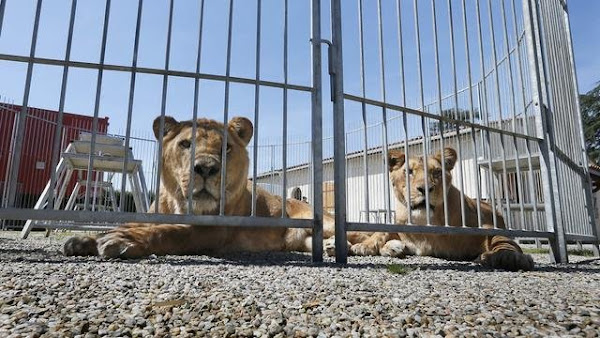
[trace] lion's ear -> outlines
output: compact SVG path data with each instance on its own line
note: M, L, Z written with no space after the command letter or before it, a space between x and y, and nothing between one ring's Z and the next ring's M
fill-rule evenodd
M165 136L170 132L174 130L179 126L179 122L172 117L170 116L164 116L164 132L162 136ZM157 140L160 140L160 125L161 117L159 116L154 120L153 124L153 128L154 134Z
M229 121L229 127L233 132L237 134L239 138L243 141L244 145L248 144L253 135L253 126L252 122L248 119L243 117L235 117Z
M394 169L402 167L404 165L406 158L405 153L400 150L389 150L388 153L388 167L389 171L393 171Z
M446 171L451 171L454 167L457 160L457 155L456 151L452 148L445 148L443 154L443 159L445 162L445 167ZM442 152L438 152L435 156L435 157L441 164L442 160Z

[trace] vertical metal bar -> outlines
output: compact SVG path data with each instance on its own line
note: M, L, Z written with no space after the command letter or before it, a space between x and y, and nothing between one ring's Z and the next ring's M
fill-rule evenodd
M420 93L420 110L425 110L424 97L424 89L422 65L421 51L420 27L419 23L418 0L413 0L414 12L415 28L416 40L417 62ZM428 145L429 141L428 134L426 127L426 120L421 114L421 125L423 136L423 160L426 165L428 158ZM429 180L425 179L425 200L427 201L426 206L426 221L427 225L431 225L431 215L429 193ZM429 178L428 166L424 165L425 178Z
M383 138L382 142L383 156L383 162L384 166L383 170L384 176L384 195L386 210L386 219L387 223L390 223L391 217L391 210L390 183L388 165L388 139L387 116L387 111L386 107L382 107L382 118ZM383 25L381 0L378 0L377 4L378 10L378 47L380 63L380 80L382 102L386 103L385 69L385 65L383 35Z
M0 37L2 36L2 32L4 15L5 12L6 0L0 0Z
M509 36L507 24L507 20L505 4L502 0L501 5L503 28L505 47L508 66L510 85L509 95L510 99L510 108L512 112L512 129L513 133L517 133L516 122L516 94L514 89L513 68L512 69L511 53L509 43ZM515 163L518 195L520 214L521 228L523 228L525 224L523 200L523 193L521 184L520 155L519 153L517 137L513 135L513 145L515 153ZM515 43L518 44L518 36Z
M111 0L107 0L105 8L103 28L103 32L99 65L96 87L96 91L94 109L94 115L92 125L92 130L90 152L88 159L86 189L84 203L84 210L88 210L89 206L90 191L89 190L92 183L92 173L94 169L93 163L95 158L96 140L98 129L98 119L102 85L104 60L105 60L106 45L108 32L108 25L109 21Z
M364 149L363 147L363 166L365 190L364 209L366 213L367 222L369 222L370 207L369 194L369 180L368 157L368 135L367 120L366 103L363 101L361 105ZM360 64L361 93L363 98L366 98L365 68L364 47L364 33L363 10L363 1L359 0L358 16L359 24L358 26L359 32Z
M402 98L403 106L406 107L406 85L405 76L404 51L402 21L401 0L396 1L397 7L398 26L397 27L398 37L399 53L401 74ZM408 169L410 154L409 155L408 137L407 113L403 110L402 115L403 119L402 120L404 135L405 168ZM405 169L405 178L407 192L410 192L410 184L411 186L409 171ZM412 224L412 215L409 211L407 220L408 224ZM410 198L405 202L407 203L406 208L410 211L411 209L411 203ZM387 167L386 170L390 170Z
M188 187L188 214L193 213L193 189L195 182L195 172L194 167L195 167L197 130L198 108L199 94L200 80L199 76L201 69L202 42L203 38L204 8L205 1L203 0L200 3L198 38L198 43L196 61L196 76L194 80L194 102L192 122L192 139L190 153L190 166L189 170L190 176L190 181Z
M574 130L572 119L577 117L565 118L572 109L567 101L564 92L569 92L568 88L562 88L559 92L557 83L565 87L570 87L561 80L566 77L561 70L559 65L552 61L557 58L565 58L553 47L558 43L564 46L564 42L560 40L561 32L557 26L558 20L555 15L555 11L547 7L548 3L540 4L541 8L540 21L544 30L547 47L544 50L547 56L546 70L549 78L553 79L553 85L547 86L549 102L553 113L552 120L554 131L555 146L576 161L575 154L572 147L572 135L568 135L565 130ZM557 176L561 203L564 207L563 213L559 215L563 220L565 233L581 233L582 225L576 214L577 197L573 193L573 183L566 173L568 169L564 164L564 160L558 159L557 166ZM564 128L557 128L558 124Z
M439 55L438 46L438 33L436 9L435 4L435 0L431 0L432 8L432 15L434 47L435 63L436 73L438 110L441 118L443 116L442 99L441 76ZM440 131L441 160L442 170L442 182L444 207L444 225L449 227L449 218L447 194L446 170L444 149L445 149L444 129L445 121L439 119ZM458 133L456 137L459 137Z
M163 161L163 148L164 128L166 105L168 86L168 74L163 74L161 108L161 115L159 129L158 152L158 161L156 183L156 192L154 208L155 208L154 213L159 213L161 183L161 176ZM170 0L169 5L169 12L168 27L166 48L165 55L165 64L164 69L168 71L170 62L170 55L172 31L173 7L173 0Z
M503 112L499 76L499 69L500 65L498 63L497 56L495 30L492 9L492 4L491 0L488 0L488 14L490 29L490 36L492 48L492 62L494 66L494 76L496 91L496 102L499 116L498 117L498 128L503 130ZM506 214L507 226L510 230L512 227L512 220L510 206L510 201L508 187L506 160L505 138L504 134L499 134L500 144L502 151L502 178L504 191L504 195L506 200ZM510 63L510 57L507 53L507 62ZM500 205L502 204L500 200Z
M227 198L226 193L226 186L227 156L228 128L229 91L230 83L231 55L232 31L233 11L234 1L230 0L229 3L228 28L227 53L226 62L226 77L224 99L224 114L223 123L225 127L224 131L222 147L222 159L221 182L220 216L225 214L225 206Z
M564 68L551 60L568 58L568 55L566 55L556 48L551 48L557 44L564 46L565 42L561 39L564 27L557 27L559 19L556 14L557 9L553 6L553 2L548 2L540 5L542 9L543 26L546 32L545 36L550 46L546 50L548 57L548 65L547 70L552 78L556 78L566 88L568 93L571 88L568 82L562 80L568 76L564 72ZM555 105L554 110L560 113L554 121L559 121L559 123L564 124L566 128L556 128L555 131L557 143L563 152L569 156L573 156L574 161L580 159L575 157L576 152L574 148L574 142L571 141L572 136L567 132L576 128L573 124L573 119L578 119L580 116L571 116L571 118L565 118L571 110L569 99L563 95L564 90L559 91L557 86L549 86L552 96L552 101Z
M100 177L104 175L103 174L102 172L96 172L94 183L92 200L91 211L96 211L96 207L98 196L98 190Z
M454 117L458 118L459 110L458 95L458 85L456 61L454 33L453 13L452 8L452 0L448 0L447 4L448 6L448 17L450 41L450 55L453 78L454 107L456 116ZM463 159L462 152L462 144L459 124L455 124L455 129L457 140L457 145L458 159L457 164L460 192L461 218L462 226L466 227L466 216L464 192L463 170L462 159ZM470 83L468 85L470 88Z
M124 206L125 200L126 184L127 182L126 177L128 174L127 170L129 159L129 154L131 131L131 127L136 79L136 73L139 44L139 40L141 23L141 19L143 7L143 0L139 0L138 5L133 53L132 64L133 71L131 72L130 81L129 96L127 118L126 126L124 162L123 165L121 179L121 189L119 205ZM123 210L122 207L119 209Z
M485 80L485 67L484 52L482 30L481 17L480 0L476 0L477 25L480 63L480 71L482 79L482 104L480 104L480 114L483 114L485 125L489 127L489 114L487 102L487 92ZM496 211L495 194L495 184L493 175L492 158L492 150L490 144L490 134L489 130L485 130L485 137L488 153L488 164L489 168L488 175L489 188L491 191L490 196L492 208ZM492 212L494 228L497 228L497 219L496 212Z
M311 141L308 148L312 150L312 180L313 184L311 200L313 207L312 248L312 262L323 262L323 160L322 111L322 70L321 37L321 0L311 0L311 15L312 59L312 82L311 105ZM259 47L257 38L257 49Z
M334 169L335 219L335 239L336 261L338 263L346 264L348 250L347 246L346 221L346 193L345 160L345 134L343 84L343 60L342 51L341 0L331 0L332 30L332 46L333 50L331 64L333 68L334 79L333 83L334 87L333 93L334 105L333 103L334 115Z
M557 62L549 62L548 70L552 78L559 79L564 87L559 91L557 86L551 86L553 103L555 103L554 111L560 113L558 121L563 128L557 128L559 148L575 162L583 163L583 159L577 155L585 154L585 149L576 150L576 146L572 139L574 135L568 132L578 128L574 123L580 119L580 115L572 114L575 112L573 100L570 99L571 95L565 94L573 91L570 81L563 80L572 78L566 68ZM562 191L566 196L561 195L560 197L569 201L569 203L564 203L566 209L563 218L568 217L564 231L570 233L585 234L585 222L583 215L588 213L581 211L580 207L584 205L582 198L586 195L585 186L582 187L583 195L575 186L576 182L573 182L571 170L564 164L558 168L560 186L565 187ZM564 25L559 25L560 20L564 20L564 16L559 18L557 5L551 2L552 6L542 13L547 19L548 40L550 46L565 46L566 42L563 38L565 31ZM549 59L558 59L563 60L571 57L563 51L548 47ZM584 183L583 176L580 183ZM571 111L571 117L567 116Z
M530 64L531 74L532 97L536 114L536 124L538 135L542 136L539 146L542 157L540 163L545 204L546 220L548 228L552 228L556 237L551 241L552 257L556 262L567 263L568 259L566 248L566 242L562 220L558 218L556 214L561 214L561 203L553 198L559 194L556 184L556 167L552 125L546 121L549 116L545 105L547 94L544 88L546 82L544 67L545 62L541 48L542 44L539 27L537 6L529 0L523 0L523 8L526 34L528 46L527 51Z
M254 105L254 129L253 152L253 163L252 196L252 208L251 215L256 217L256 209L257 193L256 188L257 184L258 152L259 127L260 95L260 56L261 28L261 12L262 14L261 0L257 0L256 34L255 57L255 82ZM316 43L320 44L320 40L313 40L313 44ZM313 9L313 21L315 16L314 7ZM320 84L320 80L316 81L313 79L314 83L319 82ZM313 53L315 52L315 48L313 45ZM320 35L320 25L319 27L319 37ZM315 6L314 1L311 5ZM313 37L315 33L313 30ZM320 46L319 48L319 54L320 52Z
M529 136L529 117L527 113L527 109L525 81L525 77L523 69L523 63L521 55L521 45L519 41L519 34L517 26L517 22L516 5L515 0L512 0L512 13L513 33L515 38L516 44L518 68L518 84L520 89L523 106L524 126L525 134ZM533 223L534 227L540 224L538 217L537 195L535 192L535 186L531 150L531 141L525 139L525 143L527 154L528 176L530 186L529 184L530 194L530 199L533 206Z
M18 178L20 166L27 114L34 62L33 61L35 54L39 25L42 4L42 0L37 1L30 51L30 60L28 64L22 105L19 113L16 117L16 126L12 135L11 146L10 168L8 178L7 176L8 192L7 203L6 207L14 207L16 198Z
M283 51L283 56L284 60L283 65L284 80L283 97L283 115L282 138L283 143L282 146L282 189L281 193L282 199L282 219L287 217L286 211L287 197L286 199L287 173L287 152L288 142L287 138L288 110L288 87L287 89L288 81L288 0L284 0L284 34L283 38L284 42Z
M549 79L553 79L556 84L557 81L560 85L550 85L546 87L548 94L548 103L552 112L553 112L551 121L554 132L554 137L555 147L569 156L574 155L569 144L573 143L562 129L572 130L574 128L570 119L565 120L563 116L569 111L568 103L564 101L564 88L559 92L557 87L564 86L564 82L561 81L564 77L560 70L558 64L552 60L560 56L552 46L556 46L562 43L558 37L561 33L556 26L557 20L554 11L546 6L553 2L539 3L539 9L540 13L539 22L540 30L544 33L545 47L543 50L546 56L545 70ZM560 202L564 207L563 213L558 215L563 221L565 233L572 233L581 234L581 225L575 214L574 205L577 204L576 198L572 192L573 187L565 172L566 169L562 159L557 159L556 166L557 182L559 195L557 196ZM564 128L556 128L560 124ZM565 202L566 198L570 202Z
M467 70L469 101L469 105L471 116L471 123L475 124L475 117L472 76L470 55L468 27L467 19L466 0L462 0L463 28L465 43L465 51ZM477 139L476 137L475 128L471 127L471 134L474 156L473 161L474 173L477 178L476 187L477 185L477 205L478 227L482 227L481 200L481 175L478 163Z
M57 123L55 127L54 138L51 154L52 156L50 168L51 172L50 186L51 188L49 192L48 203L48 209L54 209L54 193L57 180L55 167L57 167L60 154L62 149L60 144L63 127L63 123L64 109L69 66L65 65L63 68L63 72L60 97L59 102L59 110L57 118ZM76 14L77 0L72 0L66 48L65 55L65 61L68 63L70 59L75 16Z
M270 147L271 151L270 158L270 167L271 177L270 182L271 186L275 187L275 173L274 164L275 154L274 145L271 145Z

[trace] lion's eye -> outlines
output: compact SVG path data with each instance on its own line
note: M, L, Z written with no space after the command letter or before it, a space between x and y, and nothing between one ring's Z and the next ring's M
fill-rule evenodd
M413 175L413 169L411 168L408 169L408 174L411 175Z
M432 173L434 177L441 177L442 175L442 170L440 169L434 169Z
M179 146L182 148L186 149L190 148L191 144L192 143L188 140L183 140L179 142Z

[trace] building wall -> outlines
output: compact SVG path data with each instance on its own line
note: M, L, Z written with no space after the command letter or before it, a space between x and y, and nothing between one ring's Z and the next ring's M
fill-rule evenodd
M362 154L351 154L346 160L347 182L346 190L347 210L347 217L349 221L361 221L368 222L385 221L384 215L387 215L387 197L386 192L388 184L387 169L381 152L371 152L368 156L367 168L368 174L368 203L369 215L368 219L365 203L367 198L364 167ZM480 167L480 177L482 182L478 184L475 166L474 152L470 135L465 134L460 136L462 159L454 168L452 183L457 187L461 187L460 173L462 169L462 184L466 195L475 198L477 194L478 185L480 188L480 196L484 199L489 199L487 177L487 170ZM312 177L309 165L300 168L292 169L286 173L287 181L286 191L288 198L291 198L295 188L299 188L310 204L312 193ZM333 161L326 161L323 165L324 197L324 206L325 210L333 213L332 197L329 192L333 189ZM273 174L266 173L257 179L259 185L276 194L281 194L281 178L278 171ZM421 142L415 142L409 145L408 153L412 156L420 156L423 152ZM445 138L445 146L458 148L458 138ZM389 203L392 216L395 209L395 195L390 190ZM440 140L432 140L430 144L432 152L441 148Z
M600 236L600 191L599 191L594 194L593 195L593 206L595 214L595 219L597 232Z

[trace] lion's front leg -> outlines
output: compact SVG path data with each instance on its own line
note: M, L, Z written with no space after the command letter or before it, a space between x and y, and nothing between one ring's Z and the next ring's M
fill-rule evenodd
M95 239L90 237L75 237L68 240L64 246L64 252L66 256L91 255L97 255L109 258L139 258L154 254L158 255L191 253L190 250L193 249L193 234L194 230L191 226L185 225L156 225L152 226L131 226L121 227L99 236Z
M355 244L350 247L350 252L352 255L363 256L368 256L379 255L380 251L392 236L392 234L388 233L374 233L364 241Z

